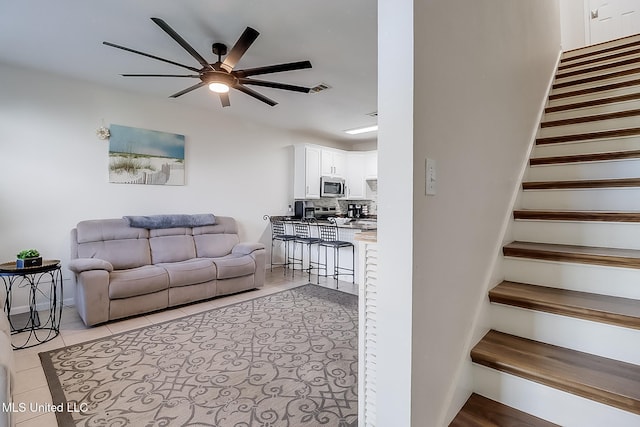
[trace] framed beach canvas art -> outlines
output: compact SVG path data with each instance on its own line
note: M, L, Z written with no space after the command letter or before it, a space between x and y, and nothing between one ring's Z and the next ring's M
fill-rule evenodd
M109 144L109 182L116 183L164 185L185 185L185 136L183 135L111 124L109 129L110 133Z

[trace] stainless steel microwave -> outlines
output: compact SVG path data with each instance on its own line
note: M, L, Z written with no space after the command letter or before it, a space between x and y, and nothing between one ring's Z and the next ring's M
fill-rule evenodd
M345 197L345 180L341 178L332 177L326 176L321 176L321 197Z

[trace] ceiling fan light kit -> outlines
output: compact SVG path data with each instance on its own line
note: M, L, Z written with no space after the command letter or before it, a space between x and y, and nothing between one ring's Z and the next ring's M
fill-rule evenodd
M311 61L301 61L253 68L241 70L235 70L236 65L258 36L259 32L248 26L227 54L227 46L221 43L213 43L211 52L219 58L216 63L210 63L164 21L159 18L150 18L156 24L193 57L197 60L202 68L197 68L105 41L104 45L123 50L187 69L198 74L121 74L125 77L162 77L185 78L198 78L200 82L170 96L176 98L204 86L208 86L211 91L218 93L223 107L230 106L228 93L231 87L271 106L277 105L277 103L256 91L245 86L252 85L305 93L309 93L311 88L268 81L251 79L251 76L260 75L311 68ZM225 60L221 58L226 55Z
M218 82L214 82L209 84L209 88L212 92L219 93L228 93L230 89L229 86L224 83Z

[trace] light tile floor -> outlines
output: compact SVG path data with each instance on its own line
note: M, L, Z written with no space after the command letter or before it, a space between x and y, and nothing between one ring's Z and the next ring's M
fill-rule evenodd
M274 268L273 272L267 270L266 280L263 288L161 311L109 323L93 327L85 326L73 306L64 307L61 319L60 335L51 341L31 348L14 351L16 370L16 380L13 398L17 409L22 402L27 410L14 412L16 427L42 427L57 426L55 413L44 410L37 410L45 407L36 405L52 405L52 400L38 353L63 347L166 321L276 292L308 283L308 276L298 271L293 274L291 270L284 271L280 268ZM338 290L354 294L358 294L358 286L351 283L339 281ZM320 277L320 285L336 289L336 284L334 280ZM313 275L311 282L315 283L317 278Z

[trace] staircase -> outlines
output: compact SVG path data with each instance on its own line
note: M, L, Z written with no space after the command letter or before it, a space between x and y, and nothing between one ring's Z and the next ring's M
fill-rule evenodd
M503 268L505 280L489 292L491 329L472 349L474 392L450 426L640 426L640 35L617 40L564 53L561 59L522 188L511 228L514 241L503 247Z

